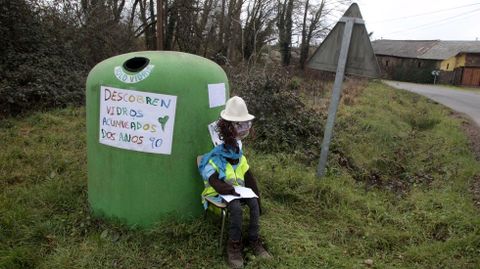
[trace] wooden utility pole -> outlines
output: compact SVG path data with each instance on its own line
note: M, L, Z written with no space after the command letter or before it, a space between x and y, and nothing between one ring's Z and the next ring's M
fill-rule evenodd
M163 0L157 0L157 40L157 49L159 50L163 50L163 26Z

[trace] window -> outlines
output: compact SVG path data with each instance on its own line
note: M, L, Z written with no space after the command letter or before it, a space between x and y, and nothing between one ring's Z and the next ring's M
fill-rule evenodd
M388 67L389 61L387 59L385 62L385 66Z
M421 66L421 62L419 60L418 64L418 68L422 67Z
M448 71L449 67L449 63L448 62L446 68Z

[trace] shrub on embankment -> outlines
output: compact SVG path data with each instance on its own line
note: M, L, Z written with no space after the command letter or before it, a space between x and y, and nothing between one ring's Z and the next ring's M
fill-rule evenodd
M339 118L336 128L337 136L334 140L331 148L333 152L331 167L335 164L347 169L356 180L367 183L367 187L381 187L391 190L400 195L405 194L413 186L417 184L430 185L440 181L454 181L460 173L469 173L469 171L459 169L460 163L465 162L461 156L469 156L466 139L463 134L452 129L452 122L449 118L449 111L426 98L414 94L403 92L398 93L379 83L372 83L370 89L359 100L359 104L353 107L345 106L340 115L347 115ZM386 98L378 98L382 93Z
M37 1L20 0L16 1L2 1L0 17L0 118L10 115L16 115L28 112L72 105L80 105L84 103L85 81L88 70L101 60L120 53L130 51L136 47L131 31L120 22L114 22L111 12L98 8L88 14L93 17L88 19L79 17L78 11L58 8L50 3L42 4Z
M245 99L250 113L256 116L252 133L247 142L256 150L267 153L277 153L282 152L295 155L295 157L307 163L314 161L319 155L323 136L324 114L309 107L304 104L301 93L313 83L317 86L314 81L296 78L285 69L271 69L263 72L229 72L230 81L233 95L237 94Z

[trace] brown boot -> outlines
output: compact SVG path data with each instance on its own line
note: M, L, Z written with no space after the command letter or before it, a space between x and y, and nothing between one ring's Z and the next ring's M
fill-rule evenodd
M238 241L228 240L227 247L227 253L228 263L231 268L235 268L235 269L239 268L243 268L242 248L242 244L241 241Z
M256 239L258 240L250 241L249 244L253 251L255 256L262 258L268 259L272 258L272 256L264 247L260 239Z

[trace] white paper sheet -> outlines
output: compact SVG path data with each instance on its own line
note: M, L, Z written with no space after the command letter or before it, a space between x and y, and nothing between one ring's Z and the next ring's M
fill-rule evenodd
M100 91L99 139L100 143L114 147L130 150L144 152L171 155L177 96L116 88L107 86L101 86Z
M217 124L217 121L214 121L208 125L208 128L211 139L214 146L217 146L223 143L222 140L220 140L218 133L215 129Z
M226 102L226 94L225 83L219 83L217 84L208 84L209 104L210 108L212 108L224 105Z
M239 186L234 186L235 191L239 194L240 194L240 196L228 195L220 195L227 203L235 199L248 198L258 198L258 196L254 193L252 189L250 188Z

